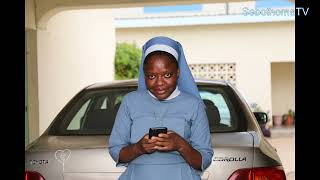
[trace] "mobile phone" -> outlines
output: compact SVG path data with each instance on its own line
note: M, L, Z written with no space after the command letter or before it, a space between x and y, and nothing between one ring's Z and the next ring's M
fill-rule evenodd
M166 134L167 132L167 128L165 127L152 127L154 128L150 128L149 131L149 138L150 140L152 136L157 136L161 133L162 133Z

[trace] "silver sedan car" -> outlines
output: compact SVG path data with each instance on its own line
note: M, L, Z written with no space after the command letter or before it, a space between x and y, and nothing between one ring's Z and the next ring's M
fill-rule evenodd
M108 141L119 106L124 96L129 92L137 89L137 80L129 80L127 81L120 81L91 85L85 88L72 98L56 117L47 129L41 136L26 147L25 154L25 180L113 180L117 179L126 167L116 167L114 162L108 152ZM211 132L214 149L214 154L211 166L200 176L204 180L252 180L256 179L267 180L285 180L286 178L280 159L275 150L264 138L258 123L268 120L267 114L260 112L253 113L243 98L236 89L226 82L222 81L212 81L196 80L202 98L205 104Z

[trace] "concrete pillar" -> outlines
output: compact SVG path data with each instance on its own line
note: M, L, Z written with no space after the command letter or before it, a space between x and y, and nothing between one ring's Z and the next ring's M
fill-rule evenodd
M35 4L34 0L25 0L25 29L31 29L35 30L36 29L36 25L35 8Z
M39 136L39 107L38 86L38 70L37 61L38 63L37 54L37 31L35 30L31 30L31 29L26 31L26 50L27 72L27 88L28 98L27 103L28 101L28 107L27 112L28 110L29 139L29 143L31 142Z

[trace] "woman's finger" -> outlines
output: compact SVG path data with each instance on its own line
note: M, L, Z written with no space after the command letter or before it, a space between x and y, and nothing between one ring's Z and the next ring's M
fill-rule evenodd
M163 147L170 146L170 142L156 142L155 145L158 146Z
M169 138L169 135L168 134L161 133L157 136L159 137L164 138Z
M169 151L170 150L168 146L155 146L155 149L159 151Z
M166 139L161 137L152 137L151 139L155 141L155 142L160 141L161 142L166 141Z
M160 147L164 146L164 143L162 142L158 142L160 141L156 142L155 143L156 146L160 146Z
M146 142L150 144L151 143L153 143L157 141L156 139L150 138L152 139L147 139Z
M153 144L144 144L143 147L146 148L154 148L155 144L151 143Z
M147 134L145 134L143 138L145 139L149 139L149 135Z

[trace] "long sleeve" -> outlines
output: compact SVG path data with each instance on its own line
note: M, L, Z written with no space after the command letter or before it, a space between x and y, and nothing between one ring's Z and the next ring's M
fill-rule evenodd
M200 153L202 157L202 161L201 170L202 172L207 168L209 167L212 161L213 151L213 147L212 147L210 131L207 117L203 103L199 102L198 105L197 109L193 115L192 120L190 143L194 149L198 150Z
M119 108L111 134L109 141L109 153L113 159L116 163L116 166L127 166L127 163L121 163L119 162L119 158L120 150L124 147L129 145L130 144L131 124L132 123L130 117L127 104L127 96L125 96Z

